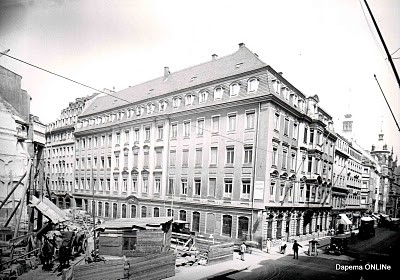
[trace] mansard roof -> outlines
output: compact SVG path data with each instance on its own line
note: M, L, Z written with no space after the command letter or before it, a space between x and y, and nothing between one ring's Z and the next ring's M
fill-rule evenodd
M201 85L208 82L243 73L261 68L268 65L262 61L242 43L239 48L235 53L194 66L176 72L172 72L164 76L133 86L112 94L118 98L109 95L99 96L82 112L80 116L87 116L127 105L138 102L143 102L144 100L162 96L166 94L171 93Z

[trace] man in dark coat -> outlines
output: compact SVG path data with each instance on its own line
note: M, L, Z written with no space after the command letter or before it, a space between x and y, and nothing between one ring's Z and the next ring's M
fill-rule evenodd
M294 256L293 259L297 258L298 260L298 253L299 247L303 247L299 244L298 244L296 240L294 240L293 246L292 248L294 252Z

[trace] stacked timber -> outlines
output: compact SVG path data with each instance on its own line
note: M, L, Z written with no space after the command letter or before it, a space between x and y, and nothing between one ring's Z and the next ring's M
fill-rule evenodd
M175 274L175 262L176 258L173 251L168 251L155 254L152 254L141 257L131 258L127 259L127 264L128 265L124 266L129 268L125 270L125 279L143 280L162 279L174 276Z
M231 260L233 260L234 244L233 242L229 243L225 243L213 245L210 245L208 253L208 265L226 261Z
M77 280L85 280L116 279L120 279L124 278L124 263L122 259L112 260L102 262L98 262L89 264L75 266L72 273L73 275L72 279Z

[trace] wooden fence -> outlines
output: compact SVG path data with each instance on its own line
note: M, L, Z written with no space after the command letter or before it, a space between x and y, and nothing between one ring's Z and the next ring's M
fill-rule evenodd
M112 260L82 265L78 265L73 268L72 273L72 280L91 280L122 279L124 278L124 262L122 258L117 260Z
M208 265L226 261L231 260L233 260L234 244L233 242L229 243L225 243L212 245L209 246L208 255L208 261L207 263Z

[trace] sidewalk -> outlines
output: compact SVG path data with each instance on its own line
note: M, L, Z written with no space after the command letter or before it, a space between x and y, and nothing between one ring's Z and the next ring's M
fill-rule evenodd
M260 263L270 260L274 260L293 255L292 247L291 243L288 243L288 247L285 254L280 254L278 247L271 247L271 254L257 249L253 249L252 254L245 254L245 261L241 261L239 253L234 251L233 260L219 263L207 266L197 265L186 267L187 266L180 267L176 267L175 272L175 276L167 279L175 280L198 279L204 280L213 278L217 276L225 276L243 271L250 271L264 265ZM352 261L350 257L343 255L338 256L325 254L322 248L317 248L318 256L308 256L308 247L309 249L308 241L303 241L298 243L304 247L299 248L299 257L321 258L335 260ZM318 247L324 247L324 244L329 244L329 237L324 237L317 240L321 243Z

